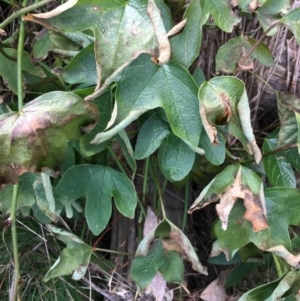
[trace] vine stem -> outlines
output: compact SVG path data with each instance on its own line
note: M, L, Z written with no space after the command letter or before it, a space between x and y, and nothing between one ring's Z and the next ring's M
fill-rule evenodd
M17 233L16 216L18 196L19 186L17 183L13 188L13 192L12 199L10 215L11 226L12 238L13 256L14 260L14 279L13 284L10 301L21 300L20 295L19 288L20 272L19 259L18 248ZM19 114L22 109L23 105L23 89L22 66L22 59L24 43L25 31L25 26L23 22L21 22L20 27L18 44L17 59L17 79L18 101L18 108ZM26 6L28 1L24 0L23 5Z
M19 262L18 247L17 236L16 215L17 203L18 189L19 187L17 183L13 188L13 194L12 198L11 211L9 219L11 222L12 244L13 248L14 268L14 279L10 295L10 301L21 300L19 293L19 285L20 273Z
M2 29L10 23L15 19L30 12L47 4L56 0L44 0L40 2L39 2L19 10L14 13L8 17L5 21L0 24L0 28ZM27 2L26 5L22 5L25 6L27 6Z

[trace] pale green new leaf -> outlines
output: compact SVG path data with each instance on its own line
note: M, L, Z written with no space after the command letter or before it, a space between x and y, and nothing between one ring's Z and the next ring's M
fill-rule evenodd
M164 139L159 149L158 156L158 162L161 170L163 174L168 180L173 181L179 181L183 179L190 171L192 169L195 158L195 152L190 149L183 141L171 133Z
M58 228L48 224L48 228L55 234L57 238L63 241L68 246L61 252L60 256L52 266L43 279L44 283L52 278L71 274L73 271L73 279L78 280L84 277L86 271L89 264L92 253L92 247L88 245L75 235L74 234Z
M230 133L240 140L246 150L255 157L256 164L261 160L261 153L256 143L251 124L250 113L250 109L247 95L244 84L242 81L234 77L226 76L221 76L210 79L212 80L205 82L200 86L198 95L200 102L200 113L204 127L210 139L211 143L218 143L217 136L217 127L227 125Z
M71 202L81 197L86 197L85 213L88 225L94 235L99 235L107 225L112 213L112 207L111 198L113 197L117 208L123 215L130 218L134 217L135 208L137 203L137 196L132 182L123 174L109 167L97 165L79 165L73 167L66 171L61 180L56 187L54 192L57 199L62 200L65 202Z
M174 134L185 142L194 150L203 154L202 150L197 148L201 131L201 122L199 114L199 103L197 99L197 86L193 79L187 70L178 64L171 63L160 66L153 63L148 55L144 54L138 57L132 64L125 69L121 79L117 84L116 98L118 110L117 123L113 128L108 131L98 134L92 142L97 144L111 138L122 129L147 111L161 106L165 112L172 130Z
M219 49L216 56L216 71L219 71L227 73L233 73L236 68L238 63L241 62L256 42L254 39L240 35L239 37L231 39L226 43L222 46ZM250 56L250 59L256 59L262 64L269 67L274 64L274 60L271 53L266 45L260 42ZM246 62L249 60L248 58ZM243 66L240 67L243 68Z
M154 112L145 122L142 126L138 134L137 141L135 148L134 157L139 160L141 160L149 156L156 151L161 144L164 139L168 136L170 132L170 128L167 122L162 120L158 113Z
M291 166L287 161L283 153L275 154L269 155L263 158L264 167L269 181L275 187L291 187L296 188L296 179L293 170ZM263 146L263 154L267 153L275 149L277 144L278 138L272 138L270 139L265 139Z
M189 68L199 54L201 42L202 35L201 16L201 9L200 0L192 0L189 4L183 16L183 20L187 19L185 26L182 33L171 38L170 42L172 50L172 59L177 62L181 63L184 67Z
M218 27L222 30L226 32L232 32L233 29L235 25L236 25L240 22L240 18L232 12L231 8L228 1L212 0L201 0L202 12L202 18L201 23L204 24L207 20L210 14L212 16L214 21Z
M299 45L300 45L300 26L299 22L300 16L300 7L297 7L292 10L281 19L280 22L289 28L289 30L293 33L296 40Z

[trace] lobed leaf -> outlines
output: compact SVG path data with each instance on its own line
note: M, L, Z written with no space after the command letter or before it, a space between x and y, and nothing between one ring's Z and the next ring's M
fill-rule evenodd
M55 195L58 199L69 203L81 197L86 197L85 213L88 225L94 235L100 234L106 226L111 216L112 210L111 198L113 197L117 208L123 215L130 218L134 217L135 208L137 203L137 196L132 182L123 174L109 167L98 165L79 165L73 167L66 171L61 180L55 188Z

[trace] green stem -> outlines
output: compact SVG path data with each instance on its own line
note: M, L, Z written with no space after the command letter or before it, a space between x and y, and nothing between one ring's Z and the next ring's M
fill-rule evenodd
M277 92L277 90L276 90L262 78L256 74L249 70L246 70L250 73L263 83L276 94Z
M20 300L19 293L19 280L20 278L19 261L18 249L17 234L16 216L17 204L18 189L19 187L17 183L13 188L13 194L12 198L11 211L9 219L11 221L12 243L13 248L14 268L14 278L11 296L11 301Z
M0 28L2 29L10 23L15 19L30 12L47 4L56 0L45 0L43 1L42 1L26 7L17 11L8 17L5 21L0 24ZM26 6L25 4L24 6Z
M145 204L147 191L148 176L149 170L149 163L150 157L147 157L146 160L145 165L144 178L143 182L142 199L142 203Z
M23 78L22 73L23 53L24 43L25 33L25 29L24 22L21 22L19 36L18 44L17 57L17 80L18 100L18 110L19 112L22 110L23 106Z
M279 153L283 151L288 150L293 148L298 147L298 145L297 143L293 143L293 144L286 145L282 147L275 149L262 155L262 158ZM250 163L254 162L254 159L249 159L251 160L240 160L239 163L244 164Z
M185 198L184 209L182 225L182 230L184 230L186 226L187 218L188 205L189 197L190 180L189 175L187 177L185 189Z
M97 251L110 253L124 255L128 256L133 257L136 255L134 254L129 253L125 252L112 250L109 249L95 248L94 251Z

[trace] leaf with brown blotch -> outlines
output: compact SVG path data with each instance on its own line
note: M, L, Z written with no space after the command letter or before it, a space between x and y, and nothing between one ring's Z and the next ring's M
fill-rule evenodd
M257 146L251 123L249 104L244 84L242 81L236 78L228 76L220 76L214 78L209 81L203 83L199 88L198 97L200 101L200 115L205 129L212 144L218 143L217 136L218 128L227 128L229 133L241 141L243 146L249 154L253 155L256 163L258 164L262 157L260 149Z
M189 214L195 210L203 208L209 204L218 201L220 198L220 203L215 206L219 217L222 223L222 229L226 230L227 228L229 216L234 205L238 198L243 199L246 210L243 218L250 221L255 232L268 228L266 216L265 201L263 191L262 180L251 170L242 166L236 165L231 165L226 168L211 181L203 190L189 210Z
M159 57L153 59L158 64L162 65L168 62L171 56L171 48L167 33L162 19L160 11L156 5L154 0L149 0L148 2L147 11L153 26L159 48Z
M18 176L26 172L39 172L47 170L58 170L66 155L68 141L78 139L82 134L82 130L87 131L91 129L96 123L99 113L97 107L93 104L85 101L75 94L68 92L51 92L43 95L26 104L20 112L11 112L0 116L0 185L11 183L17 183Z

